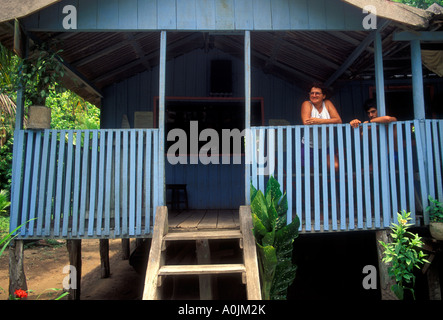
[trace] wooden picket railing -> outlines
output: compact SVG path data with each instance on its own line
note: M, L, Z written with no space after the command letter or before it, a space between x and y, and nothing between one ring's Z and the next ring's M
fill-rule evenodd
M155 208L161 201L164 180L158 168L159 158L159 142L158 129L138 130L46 130L42 131L16 130L14 138L13 178L11 192L11 208L10 231L23 224L18 233L18 238L110 238L141 237L151 233Z
M411 212L412 221L418 223L421 217L424 223L428 223L427 213L423 211L428 204L428 195L442 199L442 177L441 173L443 154L443 121L439 120L393 122L389 125L365 124L356 129L351 128L349 124L310 126L256 127L251 128L249 137L252 150L249 154L247 173L253 185L264 192L269 175L276 177L288 196L288 222L296 213L301 221L301 230L306 232L329 231L344 231L385 228L396 222L396 213L405 210Z

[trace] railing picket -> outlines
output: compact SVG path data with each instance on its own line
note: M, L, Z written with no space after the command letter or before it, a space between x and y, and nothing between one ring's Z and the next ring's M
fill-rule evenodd
M352 146L351 127L346 125L345 129L346 145L346 152L347 160L346 158L347 170L347 175L348 197L348 217L349 221L348 226L349 230L355 229L354 206L354 198L353 177L352 154L353 153Z
M53 213L53 195L55 183L55 173L56 163L55 158L56 160L57 146L57 131L51 129L51 142L50 155L48 176L47 193L46 201L45 218L44 234L46 237L50 235L51 231L51 220Z
M416 141L416 145L417 161L419 169L420 182L421 188L421 197L422 207L423 211L426 207L428 202L427 198L430 193L427 179L427 174L425 171L426 168L424 162L425 164L426 151L423 140L423 134L424 128L422 128L420 120L414 120L414 129ZM429 217L425 212L424 216L425 224L429 224Z
M295 135L294 140L295 148L294 146L295 152L295 191L295 197L296 213L300 220L300 230L302 229L303 221L304 223L304 218L302 214L302 185L301 160L303 156L301 152L301 127L296 125L295 130Z
M121 190L121 197L122 207L121 215L122 221L121 226L123 235L128 235L128 169L129 165L128 160L128 131L123 131L122 134L123 135L122 140L123 150L121 168L121 181L122 185Z
M414 182L415 178L415 174L413 166L413 162L412 139L412 134L413 122L406 122L405 126L406 156L407 161L408 181L409 208L410 213L411 211L411 216L415 221L415 210L416 212L415 203L415 184Z
M357 228L361 229L364 225L363 224L363 199L362 194L363 190L362 177L362 164L361 153L360 132L360 128L358 128L353 130L354 134L354 140L355 162L355 168L356 186L355 191L356 189L357 207Z
M10 214L11 212L10 221L10 230L11 232L17 228L20 224L19 217L21 217L20 210L20 200L23 195L21 191L22 179L22 164L24 156L24 151L25 131L16 129L14 133L13 156L13 164L12 162L13 174L11 184L11 201Z
M98 131L94 130L92 133L92 138L91 161L90 182L89 212L88 217L88 236L94 236L94 224L96 216L96 203L97 181L97 175L98 167L97 169L98 159ZM89 149L86 151L89 152Z
M69 218L72 214L71 209L71 202L72 194L71 196L72 180L73 156L73 151L74 147L73 140L73 130L68 131L67 155L66 159L65 186L65 190L63 211L63 215L62 234L63 237L67 237L68 235Z
M79 191L81 196L80 199L79 225L78 235L83 236L85 233L86 203L87 201L86 196L86 192L88 188L88 183L89 179L88 178L89 174L88 166L89 152L89 148L90 130L85 130L83 138L83 147L82 149L83 153L82 158L81 183L81 188Z
M73 188L72 219L72 226L71 230L73 236L77 236L79 231L79 226L80 204L80 196L82 181L81 183L82 153L82 141L83 133L80 131L76 131L75 137L76 137L75 153L74 176Z
M389 148L388 149L388 157L389 161L387 170L390 172L390 193L388 192L386 193L390 195L390 200L388 196L387 200L390 201L392 207L391 212L392 212L391 217L396 224L396 215L395 213L399 211L398 208L398 200L397 193L398 195L397 186L397 172L395 154L396 154L395 150L394 141L394 130L398 135L398 125L394 129L395 124L392 123L387 126L388 132L388 140L387 138ZM398 152L397 154L397 162L398 160Z
M136 131L130 131L130 147L129 180L129 235L134 237L135 233L135 218L136 184L136 148L137 150L136 141Z
M32 180L31 182L32 167L32 163L33 159L32 155L33 153L34 139L35 131L31 131L27 133L26 146L26 155L24 168L23 185L22 208L20 224L24 223L28 220L29 200L29 193L30 195ZM25 236L27 232L27 228L21 228L20 232L22 236Z
M439 148L439 144L438 125L438 121L434 120L430 123L432 123L432 136L434 155L435 171L435 175L432 177L441 177L442 172L440 163L441 165L440 153L438 152ZM436 192L436 199L443 199L442 180L438 178L435 181L437 191Z
M306 231L311 231L311 199L310 168L310 133L309 126L303 126L304 139L304 143L303 147L304 151L304 185L305 197L304 201L305 205L305 210L304 214L305 218L305 227Z
M314 230L319 232L320 228L320 199L319 194L317 196L317 192L319 193L320 187L319 184L319 137L318 132L319 126L313 126L313 155L313 194L311 195L314 199Z
M278 138L277 146L278 158L277 156L278 161L277 170L277 179L280 185L282 186L284 185L283 180L284 182L283 171L284 167L283 162L284 162L283 155L283 129L280 125L277 129L277 140Z
M369 153L369 145L368 138L369 140L369 135L368 131L369 125L363 125L363 159L364 181L365 207L366 219L366 228L372 228L372 222L371 205L372 203L370 185L371 181L370 180L370 167L369 158L370 160Z
M142 213L142 198L143 192L142 188L143 184L143 165L142 167L143 160L144 142L143 131L139 129L138 133L138 137L137 160L137 168L136 166L137 172L136 179L137 183L136 198L136 219L135 223L136 227L136 235L141 235Z
M113 138L114 134L113 131L107 131L106 153L106 157L105 176L106 177L105 184L104 215L105 213L104 224L104 236L110 236L111 212L111 199L112 181L113 171L112 173L113 145Z
M406 145L404 147L403 130L403 124L399 122L396 124L397 146L397 152L398 170L398 174L399 186L399 190L403 190L407 191L405 177L406 177L405 164L404 152ZM400 204L399 209L397 206L397 211L408 210L406 199L407 192L400 192ZM409 127L405 124L405 134L407 135L409 134L407 131ZM397 218L395 213L394 214L394 224ZM393 213L397 212L393 208Z
M97 151L98 155L98 161L99 165L98 172L98 179L97 196L96 225L95 232L99 237L102 233L102 226L104 207L104 203L105 171L105 157L106 141L107 131L103 130L99 130L99 151Z
M330 185L331 191L331 207L332 227L333 231L338 230L337 204L336 189L335 172L336 174L335 165L335 142L334 144L335 136L335 127L331 125L329 128L329 147L330 151L329 158Z
M43 224L44 220L45 196L46 193L42 190L46 190L46 180L49 152L50 130L45 130L43 136L43 147L41 152L42 156L40 172L39 190L41 190L38 195L37 221L37 227L36 236L43 236Z
M115 171L114 186L114 232L115 236L121 236L121 222L120 224L121 218L120 204L121 190L121 178L120 180L121 174L121 131L116 131L115 142L115 149L114 160L115 166L114 173Z
M145 226L144 233L147 234L150 232L150 227L151 205L151 193L152 195L151 188L152 184L151 177L151 168L152 158L151 153L152 147L152 133L153 132L149 131L146 133L145 168L145 222Z
M372 155L373 155L372 159L373 175L373 194L374 198L373 202L375 226L376 228L380 228L380 213L381 209L380 202L380 196L379 171L379 157L378 152L379 148L378 145L377 128L376 124L372 123L370 125L371 133Z
M388 159L387 148L388 137L387 134L387 129L386 125L377 126L379 130L380 148L380 169L381 191L381 200L383 219L383 226L386 228L390 226L391 222L390 197L389 186L390 184L389 180L388 167L387 169L388 162L385 160Z
M53 234L57 237L60 235L61 217L62 204L63 194L64 166L65 150L65 139L66 131L62 130L59 134L54 134L59 138L58 147L58 158L57 169L56 190L56 194L54 200L54 205L55 209L54 220Z
M287 147L286 154L286 189L288 205L287 218L287 222L288 224L292 222L293 206L293 201L292 178L292 129L293 128L290 127L286 128L286 149Z
M40 162L41 154L40 156L41 148L41 143L42 141L40 132L36 132L34 140L34 144L33 171L32 181L31 185L33 186L38 185L39 180ZM34 228L35 222L34 218L36 217L37 203L37 193L38 189L34 187L31 190L30 198L29 217L29 236L34 236Z
M346 221L346 196L345 192L346 188L345 181L345 171L344 144L342 128L341 126L337 126L338 153L339 175L339 183L340 205L340 230L346 230L347 226Z
M328 176L327 169L328 171L327 165L328 161L327 159L329 147L329 144L327 132L328 126L321 126L322 146L321 152L322 151L321 157L322 167L322 184L323 196L322 200L323 206L323 228L325 231L329 230L329 208L328 185Z

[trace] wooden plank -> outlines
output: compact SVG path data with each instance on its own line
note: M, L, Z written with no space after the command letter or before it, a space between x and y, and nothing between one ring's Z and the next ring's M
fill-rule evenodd
M351 138L351 126L345 126L346 145L347 161L347 175L348 205L348 220L349 218L348 228L351 230L355 228L354 215L354 199L353 174L352 157L352 153L356 151L352 149Z
M97 197L97 205L96 226L95 231L98 236L102 235L102 223L104 208L104 202L103 204L104 199L105 177L105 167L106 145L106 141L107 131L103 130L99 130L99 137L100 140L99 145L99 150L96 151L99 152L98 180Z
M163 237L168 231L168 212L167 207L163 206L161 207L157 207L157 211L155 217L154 229L149 256L145 280L143 296L143 300L155 300L160 298L157 288L158 277L158 273L160 268L164 263L165 256L162 250Z
M29 211L29 236L34 236L34 226L35 222L34 218L36 217L37 195L37 187L38 183L42 177L39 174L39 170L41 165L40 161L41 157L41 145L42 141L40 132L36 132L34 143L35 145L34 151L34 155L33 164L34 162L33 171L32 184L30 200Z
M98 162L97 157L98 159L98 133L95 129L92 132L92 138L91 161L91 169L89 177L90 177L90 187L89 204L88 227L88 236L94 236L94 226L96 210L96 203L97 181L97 174L98 168L97 166ZM88 149L85 150L89 151Z
M313 198L317 200L320 200L320 190L319 179L320 175L319 170L319 135L318 131L320 126L313 126L313 155L313 182L312 180L313 185L313 189L310 189L316 194L311 194L311 198L309 201ZM314 230L320 230L320 201L318 201L314 201Z
M329 163L330 163L329 169L330 177L331 200L331 204L332 230L338 230L337 221L337 204L335 176L336 171L335 168L335 152L330 152L330 159ZM335 150L334 142L335 138L335 128L332 124L329 127L329 150Z
M219 210L218 212L218 216L217 229L223 229L232 228L236 228L236 225L234 221L234 212L231 210Z
M310 133L309 126L303 126L304 138L304 177L305 175L304 184L305 196L304 200L305 206L305 227L307 231L311 231L311 193L310 178L305 178L310 176L310 168L311 164L310 155Z
M219 0L215 0L214 6L215 16L215 29L220 30L233 30L235 26L234 2L236 0L225 0L221 1Z
M217 226L218 216L218 212L215 210L210 210L208 211L207 211L197 227L199 229L208 229L213 228L214 230Z
M137 150L136 141L136 136L137 132L131 129L130 134L130 146L129 179L129 235L134 236L135 232L136 196L136 166L137 168L136 161L136 148Z
M72 228L71 232L73 236L77 236L78 232L79 224L80 188L81 182L81 173L80 175L81 169L81 146L80 142L82 137L82 131L76 131L76 146L75 155L74 182L72 210Z
M137 173L136 178L137 176L136 183L136 216L135 221L136 231L136 235L141 235L142 213L142 206L143 184L143 162L144 140L144 130L137 130L138 137L137 160Z
M142 30L145 29L157 29L157 0L138 0L137 6L138 6L137 12L138 16L137 22L138 22L137 28Z
M121 226L121 233L124 235L128 235L128 165L129 167L128 160L128 131L122 131L123 136L122 139L123 150L122 154L121 173L121 183L122 183L120 191L121 193L121 217L122 221Z
M115 145L114 162L115 163L114 174L115 178L114 179L114 211L115 209L114 218L115 223L114 227L114 231L115 235L121 235L121 225L120 220L121 216L120 207L121 181L120 176L121 178L121 131L116 131L115 141Z
M210 240L217 239L235 239L243 237L239 230L211 230L209 231L203 231L181 232L169 232L164 238L165 241L169 241L192 240L197 240L206 239Z
M196 15L197 29L202 30L214 30L215 28L215 7L214 0L211 0L207 1L197 1L196 4Z
M50 234L51 230L50 231L51 225L51 220L53 211L52 210L52 202L54 187L55 170L56 164L55 158L57 142L57 135L55 130L51 130L51 147L49 163L48 180L47 189L46 202L46 206L44 216L45 218L44 235L47 236Z
M110 225L111 215L110 213L111 207L112 173L112 166L113 144L113 140L114 132L109 131L107 135L106 156L106 170L105 174L106 178L105 185L105 204L104 213L105 217L104 234L109 236L110 230Z
M176 0L177 12L177 29L183 29L196 30L196 5L195 0Z
M32 131L27 132L26 147L26 152L24 168L23 185L23 192L21 197L22 205L21 217L19 225L25 223L28 219L27 213L29 206L29 195L31 186L31 182L32 159L33 161L32 154L34 142L34 132ZM25 236L27 232L27 228L20 228L20 235Z
M235 11L235 28L238 30L252 30L253 28L253 1L255 0L244 0L240 1L235 1L234 5Z
M338 153L339 171L339 183L340 205L340 230L346 230L347 226L346 221L346 203L345 186L346 188L345 181L345 169L344 150L343 127L341 126L337 126Z
M211 264L207 265L170 265L162 266L159 271L159 275L165 276L170 275L192 275L219 274L242 273L246 271L244 264Z
M250 206L241 206L239 211L240 221L240 229L243 235L244 266L246 275L247 296L249 300L261 300L260 278L258 268L256 245L254 237L252 233L252 229L253 227L252 222L251 211Z
M83 236L85 229L85 221L86 201L85 192L87 189L89 171L88 170L89 141L90 139L89 134L89 130L84 131L83 148L82 147L83 154L82 161L81 166L82 164L81 179L81 189L78 191L81 192L80 213L78 235Z
M65 152L65 139L66 131L62 130L59 134L59 140L58 156L57 175L56 190L56 194L54 200L55 211L54 218L54 228L53 232L54 236L60 236L61 214L62 202L63 186L62 188L64 177L64 166L65 160L64 162Z
M71 201L72 197L71 193L73 181L72 177L73 173L74 155L74 145L73 143L74 131L70 130L68 133L67 154L66 163L66 170L65 175L66 173L65 184L65 194L63 214L62 236L66 238L68 234L69 220L71 214L72 214L71 210L72 208Z
M152 144L152 132L150 129L146 134L146 138L145 171L145 227L144 231L146 235L150 230L151 205L152 192L151 191L152 182L151 179L151 168L152 160L151 156Z
M188 218L177 226L177 228L185 228L183 229L192 228L197 228L197 227L204 216L205 214L205 210L195 210L197 211L192 211L192 212Z
M328 148L326 147L327 143L327 126L322 126L321 129L322 142L322 146L326 146L321 149L322 151L322 189L323 214L323 230L329 230L329 206L328 185L328 178L327 169L328 171L327 164L328 164L327 155Z
M292 207L293 199L293 193L292 188L293 184L292 177L292 162L293 164L292 157L293 150L292 145L292 133L293 129L291 128L286 128L286 145L287 149L286 154L286 190L288 202L287 221L288 224L292 222L293 206Z
M271 2L270 0L255 0L253 2L254 26L254 30L271 30L272 28Z

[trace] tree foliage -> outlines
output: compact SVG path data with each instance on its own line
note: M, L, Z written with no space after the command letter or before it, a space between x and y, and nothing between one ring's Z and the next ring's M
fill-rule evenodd
M393 1L409 5L415 7L423 9L426 9L433 4L436 3L442 6L443 6L443 1L441 0L393 0Z

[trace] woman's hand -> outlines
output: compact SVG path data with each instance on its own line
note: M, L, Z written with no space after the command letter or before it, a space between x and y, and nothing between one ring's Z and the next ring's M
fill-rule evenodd
M357 119L355 119L350 122L351 127L355 128L359 128L358 127L361 123L361 121Z

